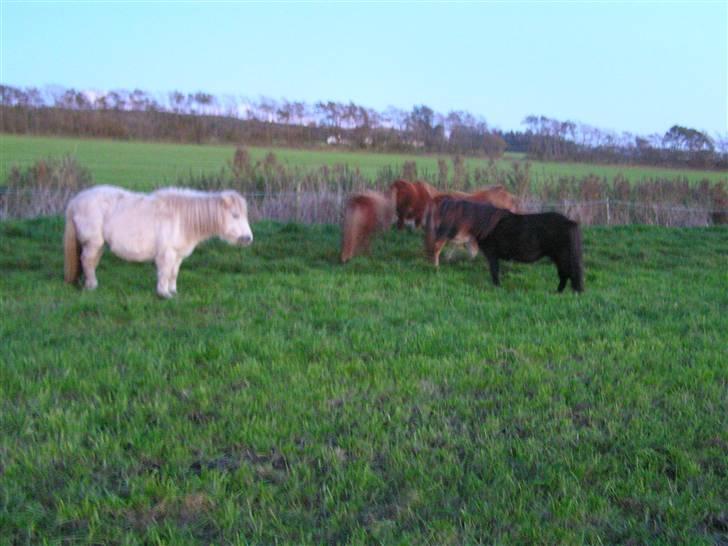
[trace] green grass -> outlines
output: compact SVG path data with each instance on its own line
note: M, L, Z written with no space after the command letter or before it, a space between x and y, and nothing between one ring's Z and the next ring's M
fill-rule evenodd
M84 292L63 284L60 218L0 223L0 542L18 543L189 544L197 543L574 544L593 543L710 544L725 541L728 521L728 312L728 229L671 229L647 227L585 229L586 293L556 295L557 276L551 264L504 266L501 289L491 286L483 260L458 260L434 272L421 256L419 236L391 231L375 242L372 255L337 265L338 227L255 224L256 243L246 250L215 242L204 244L181 266L178 298L167 302L156 298L154 266L122 262L108 253L101 260L98 291Z
M117 185L134 189L146 190L162 185L175 185L181 177L218 172L234 155L234 146L202 146L144 142L20 136L0 134L0 184L5 180L12 165L27 167L40 159L71 154L84 166L90 170L96 182ZM270 151L274 151L279 160L289 165L309 169L324 165L345 164L353 168L359 168L363 176L374 179L380 169L391 166L399 169L406 160L416 161L419 172L437 173L437 156L432 156L315 150L274 149L249 147L253 160L260 160ZM618 174L636 182L646 177L672 177L683 176L693 181L708 179L712 181L726 180L726 173L644 167L628 167L567 163L533 162L531 170L535 182L551 176L572 176L581 177L591 174L612 178ZM486 166L488 161L470 158L465 162L469 168ZM501 169L510 169L512 161L519 156L508 156L497 163ZM453 171L450 156L443 156L448 160L449 172Z

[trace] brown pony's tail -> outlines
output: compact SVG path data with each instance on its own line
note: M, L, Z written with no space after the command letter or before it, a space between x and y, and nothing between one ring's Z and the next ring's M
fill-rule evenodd
M569 232L570 246L571 272L571 276L572 288L576 291L581 293L584 289L584 275L583 266L581 230L578 224L574 223L570 228Z
M341 262L346 263L353 256L357 249L360 233L362 221L362 212L356 203L351 202L346 205L344 220L342 237Z
M80 268L80 251L75 224L69 207L66 212L66 218L64 236L64 280L68 283L73 283L78 280Z

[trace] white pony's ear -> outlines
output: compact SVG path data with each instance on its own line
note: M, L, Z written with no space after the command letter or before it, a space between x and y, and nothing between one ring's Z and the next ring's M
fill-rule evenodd
M232 207L234 203L234 196L228 193L226 193L222 195L222 201L225 208L230 208Z

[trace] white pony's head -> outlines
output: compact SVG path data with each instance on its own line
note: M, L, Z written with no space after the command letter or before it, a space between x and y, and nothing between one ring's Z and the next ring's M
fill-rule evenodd
M248 213L246 200L236 191L228 190L221 193L221 197L223 205L223 222L221 229L220 237L224 240L232 244L237 244L245 246L250 245L253 241L253 234L248 221Z

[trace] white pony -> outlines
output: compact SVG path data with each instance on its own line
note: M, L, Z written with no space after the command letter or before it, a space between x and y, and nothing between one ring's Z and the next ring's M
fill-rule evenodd
M64 239L65 269L65 282L75 283L79 276L79 267L83 269L86 289L95 289L98 284L95 272L106 241L114 254L129 261L146 262L154 260L157 267L157 294L168 299L177 293L176 281L182 260L191 254L199 243L217 235L231 244L250 245L254 238L247 217L247 203L239 193L231 190L211 193L175 188L160 189L150 194L135 193L117 187L102 185L84 190L71 199L67 207Z

